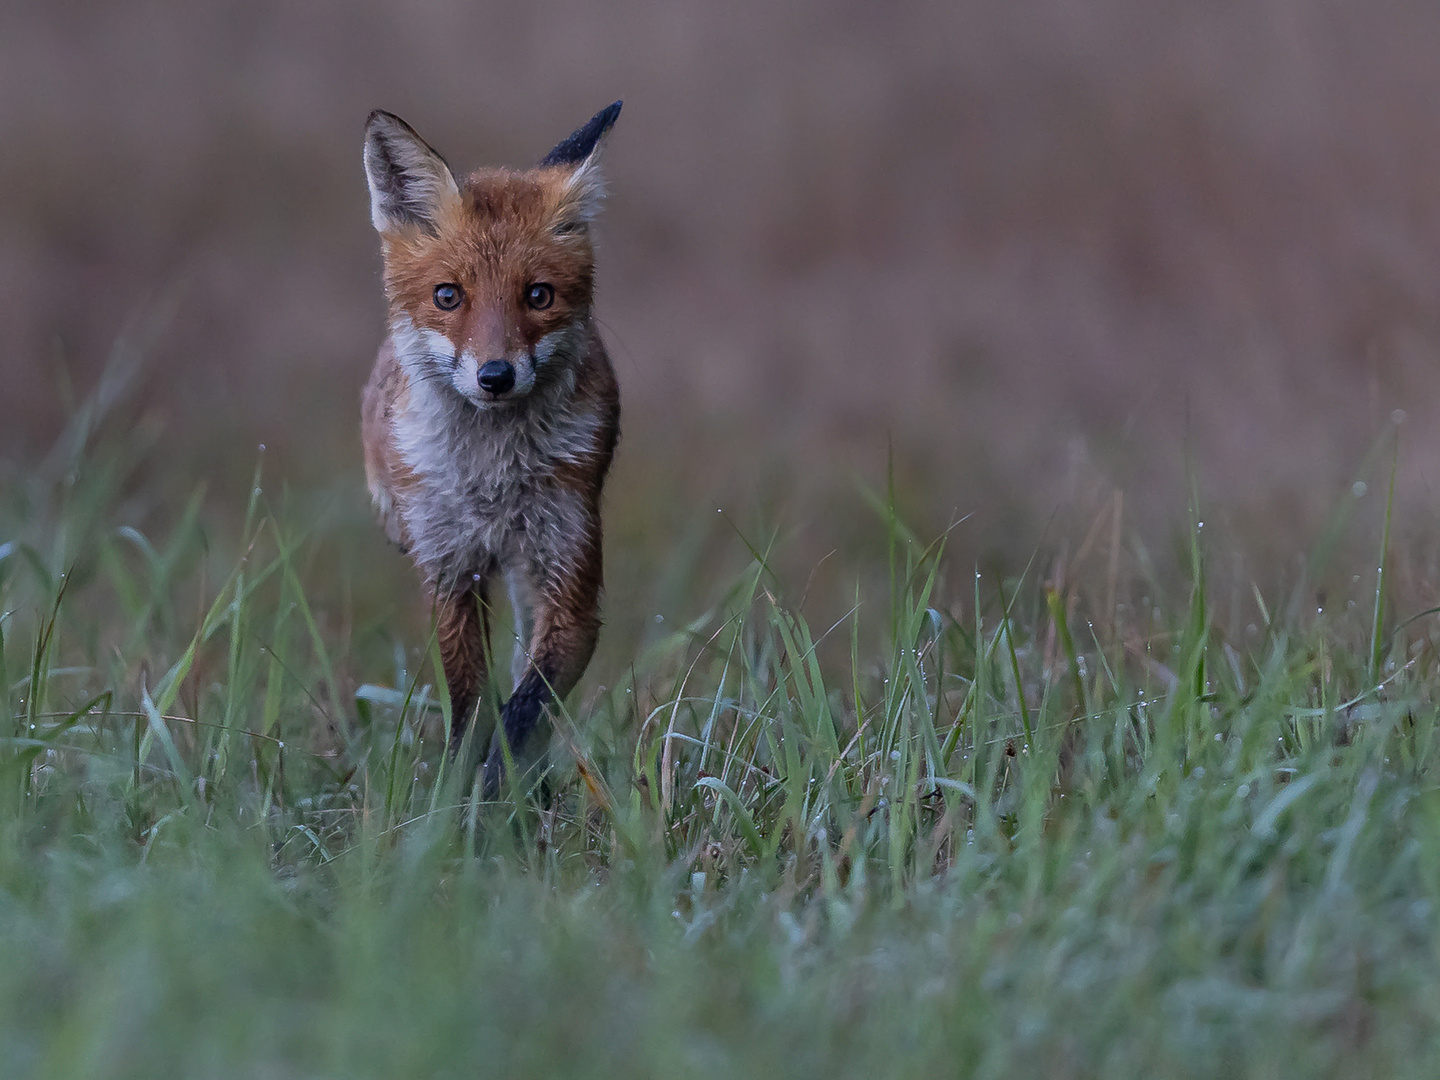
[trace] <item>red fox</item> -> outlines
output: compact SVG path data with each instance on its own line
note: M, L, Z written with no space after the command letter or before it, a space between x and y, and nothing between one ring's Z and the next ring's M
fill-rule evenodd
M377 110L368 119L364 151L372 221L381 238L389 330L363 394L362 429L368 489L387 535L414 560L438 616L438 641L451 704L450 749L455 754L480 707L485 683L490 586L497 574L506 581L518 632L512 695L503 706L484 764L483 790L492 797L505 779L506 747L519 772L538 771L549 732L547 709L571 690L591 658L598 634L602 565L600 500L618 436L619 400L615 374L593 319L594 255L589 231L604 191L596 151L622 109L618 100L553 148L535 167L524 170L486 168L458 181L442 157L397 116Z

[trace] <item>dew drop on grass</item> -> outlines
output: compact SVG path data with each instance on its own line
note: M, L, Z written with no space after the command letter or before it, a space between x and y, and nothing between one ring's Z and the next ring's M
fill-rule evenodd
M664 621L664 616L658 613L654 616L654 620L656 624L662 624Z
M1406 412L1402 409L1397 409L1392 412L1391 417L1392 424L1398 426L1404 423L1406 419Z
M258 450L263 453L266 449L266 444L262 442L262 443L258 444Z
M1357 498L1364 496L1368 489L1367 484L1363 481L1356 481L1352 486L1352 495Z
M471 580L478 583L481 579L481 575L478 573L474 573Z

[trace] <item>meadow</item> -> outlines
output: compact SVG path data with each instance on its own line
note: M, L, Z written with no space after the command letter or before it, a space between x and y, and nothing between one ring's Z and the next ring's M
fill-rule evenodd
M851 512L874 523L875 555L834 554L852 584L836 620L811 621L813 579L776 570L785 524L726 519L718 572L671 575L689 615L601 658L556 725L551 795L481 802L473 778L445 761L437 653L420 617L398 618L354 548L374 540L357 487L301 499L257 463L242 513L223 513L200 491L147 533L130 523L154 452L101 385L38 468L7 479L0 529L0 692L6 705L0 769L0 1037L11 1077L882 1076L1213 1077L1435 1076L1439 998L1440 802L1433 614L1407 608L1389 557L1393 432L1364 465L1381 500L1338 499L1333 533L1369 513L1379 559L1352 574L1350 599L1314 597L1324 560L1351 558L1332 536L1287 591L1253 581L1227 612L1199 506L1177 528L1176 574L1105 514L1062 561L1040 550L1016 572L957 565L942 535L917 537L898 511L895 487L856 490ZM398 557L385 566L398 591L414 588Z
M1440 454L1440 184L1440 5L1311 3L733 4L332 0L307 5L14 0L0 19L0 507L0 1078L588 1076L1396 1077L1440 1075L1440 800L1435 783L1440 521L1430 467ZM611 189L598 231L600 315L623 389L623 438L606 495L606 623L597 655L556 728L551 799L483 802L441 752L447 705L415 573L373 526L360 477L355 410L385 317L360 158L363 118L378 106L406 116L460 167L531 161L616 97L627 103L604 162Z

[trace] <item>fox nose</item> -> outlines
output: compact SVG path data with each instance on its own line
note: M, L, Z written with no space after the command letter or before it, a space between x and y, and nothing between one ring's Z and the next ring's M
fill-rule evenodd
M482 365L478 374L478 381L481 388L488 393L499 395L508 391L515 385L515 369L509 362L502 360L491 360Z

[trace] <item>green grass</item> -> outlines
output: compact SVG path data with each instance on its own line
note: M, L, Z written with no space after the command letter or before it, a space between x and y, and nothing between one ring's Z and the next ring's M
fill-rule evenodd
M1199 520L1188 529L1188 586L1147 585L1145 611L1106 611L1077 583L975 574L915 539L881 498L889 590L852 596L840 622L812 627L760 541L736 539L739 573L684 627L654 641L603 691L592 679L557 731L553 801L485 805L444 760L435 648L365 613L363 574L343 552L358 515L264 492L261 477L233 522L185 499L159 535L141 534L126 499L144 455L85 427L39 472L9 483L0 523L0 692L8 725L0 739L0 1052L11 1077L925 1076L1015 1077L1418 1076L1440 1073L1440 790L1434 782L1440 665L1422 619L1395 632L1385 611L1385 553L1371 611L1319 616L1259 591L1255 631L1231 641L1210 609Z

